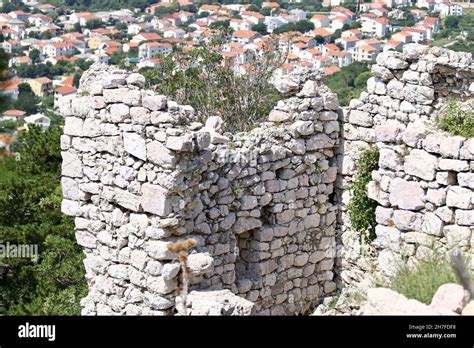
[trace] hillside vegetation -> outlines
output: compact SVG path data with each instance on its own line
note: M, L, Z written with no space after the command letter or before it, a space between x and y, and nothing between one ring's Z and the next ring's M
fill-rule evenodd
M40 2L51 4L55 6L65 6L75 10L84 11L115 10L126 8L132 9L137 8L143 9L151 4L156 3L156 0L48 0L44 0Z
M334 92L338 95L339 101L342 106L348 105L351 99L359 97L360 93L366 89L367 80L371 77L371 73L369 71L369 65L365 62L355 62L343 68L338 72L324 78L325 84Z

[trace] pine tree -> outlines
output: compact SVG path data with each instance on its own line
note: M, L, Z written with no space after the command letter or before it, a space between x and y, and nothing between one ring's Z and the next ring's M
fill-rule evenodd
M20 137L17 157L6 157L0 161L0 236L0 240L12 244L32 244L38 246L39 257L37 263L30 259L13 258L0 260L6 266L7 276L0 280L0 293L3 297L2 301L7 315L76 315L80 313L79 300L85 296L87 288L84 275L82 249L76 244L72 219L62 214L60 210L61 199L60 174L61 160L59 142L61 131L59 127L52 127L45 131L31 126L29 131Z

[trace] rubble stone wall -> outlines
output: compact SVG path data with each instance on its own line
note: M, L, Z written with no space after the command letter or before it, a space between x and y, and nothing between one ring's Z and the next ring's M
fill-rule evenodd
M391 276L402 262L414 264L434 251L448 252L457 246L472 257L474 216L474 140L448 134L435 128L432 122L448 99L471 100L474 92L472 58L469 54L411 44L405 46L404 52L386 52L379 55L365 91L344 110L339 107L336 95L321 83L319 74L311 71L278 79L274 86L285 96L270 113L266 121L248 133L227 134L221 118L211 116L204 125L198 122L193 109L144 89L144 76L105 66L94 64L82 78L79 93L65 113L64 135L60 138L63 159L62 180L63 195L62 212L75 217L77 242L84 248L89 294L82 300L83 314L175 315L175 289L182 287L178 257L167 249L170 242L193 237L198 242L188 258L193 297L203 299L204 291L227 290L254 303L252 314L274 315L304 313L320 299L335 292L337 281L342 286L367 283L376 275ZM351 228L346 206L350 198L348 188L356 174L360 149L374 145L380 150L379 169L373 172L367 195L379 203L376 212L376 240L361 244L360 234Z
M339 156L340 179L337 186L339 199L342 203L339 219L340 234L339 255L340 276L346 285L363 282L371 275L391 276L402 263L413 264L433 253L447 253L458 247L468 256L473 256L474 236L474 140L452 135L437 129L434 125L435 116L443 114L442 106L450 99L457 99L461 102L474 98L474 65L470 54L411 44L405 46L403 53L389 52L378 54L377 64L372 67L373 77L368 80L367 89L359 98L351 101L350 106L344 111L341 152ZM372 172L372 180L368 187L368 196L378 202L376 213L376 239L366 247L360 243L360 234L351 229L346 207L351 197L347 189L354 178L357 168L356 164L361 148L375 145L380 151L379 170Z
M62 212L75 218L77 242L84 248L89 294L82 300L83 314L170 315L175 313L176 288L181 287L180 268L176 255L167 250L168 244L179 239L193 238L197 243L188 258L192 290L204 291L226 289L255 303L254 314L293 314L306 312L318 299L335 290L334 273L336 218L336 205L331 203L337 172L335 151L339 141L338 103L336 95L322 85L317 74L295 75L279 81L276 87L286 96L269 114L268 121L248 133L230 134L223 132L224 126L220 118L212 117L204 125L196 121L193 109L144 89L144 77L111 67L95 65L82 78L78 96L66 111L64 133L61 138L63 203Z

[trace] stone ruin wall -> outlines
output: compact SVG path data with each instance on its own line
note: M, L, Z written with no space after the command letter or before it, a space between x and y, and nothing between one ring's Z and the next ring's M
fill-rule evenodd
M196 121L191 107L179 105L165 97L143 89L144 77L104 66L95 66L81 79L81 91L67 111L61 144L63 160L62 179L63 196L62 211L75 217L77 242L84 248L89 294L82 302L83 314L169 315L174 313L175 289L180 285L178 257L167 249L168 244L179 239L193 238L199 243L187 260L192 276L192 291L227 289L255 304L253 313L267 315L304 313L321 297L334 291L336 286L333 273L335 253L336 207L331 201L337 174L335 149L338 145L339 128L337 96L320 83L318 74L295 76L279 82L278 88L285 96L269 115L267 122L247 133L224 135L222 120L212 116L204 126Z
M434 125L436 115L443 114L442 107L448 99L472 100L474 92L474 64L470 54L411 44L406 46L403 53L394 52L380 53L372 69L373 77L368 80L367 89L358 99L352 100L343 117L341 153L339 157L340 177L338 181L338 198L342 202L339 218L339 275L345 285L365 283L366 288L375 277L391 277L399 265L406 262L411 265L433 253L449 253L458 246L472 260L470 267L474 270L474 232L474 138L467 139L438 130ZM361 148L372 145L378 148L380 152L379 169L372 173L372 180L368 187L368 196L378 202L376 213L376 238L367 248L360 244L360 234L351 229L346 207L349 200L347 189L354 178L357 168L356 164Z
M401 259L414 262L434 249L448 250L458 245L472 255L474 140L450 136L427 123L447 97L470 98L473 92L473 65L471 56L442 49L430 49L417 45L407 45L404 53L390 52L380 54L365 92L346 109L339 108L336 96L322 84L317 72L289 76L276 82L276 87L284 96L263 124L248 133L226 134L221 119L213 117L204 125L197 122L193 109L145 90L143 76L96 64L83 76L79 95L66 110L64 133L61 139L63 162L63 212L75 217L77 242L84 248L89 294L82 302L83 314L171 315L175 313L175 288L181 285L177 257L166 249L170 242L191 237L199 243L188 259L193 291L199 295L211 290L225 289L254 303L252 314L272 315L305 313L320 299L335 292L336 288L369 283L374 274L391 275ZM348 188L355 175L359 150L368 144L380 148L380 167L369 186L369 195L378 202L376 240L368 246L360 245L360 235L351 229L347 214Z

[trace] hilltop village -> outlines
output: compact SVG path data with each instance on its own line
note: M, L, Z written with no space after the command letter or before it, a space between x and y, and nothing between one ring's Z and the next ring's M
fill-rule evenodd
M0 96L7 100L0 109L0 121L6 121L0 129L2 136L0 147L9 149L14 132L27 130L29 123L46 128L59 121L57 116L76 94L81 74L94 62L113 64L137 72L160 66L161 58L169 54L177 47L190 50L219 36L223 43L215 49L223 56L222 63L232 68L238 74L244 74L252 66L251 58L263 50L270 41L286 54L277 72L283 75L307 68L321 69L325 76L333 75L356 64L366 70L380 52L391 50L400 50L407 44L412 42L444 46L471 44L472 34L458 24L465 11L462 3L453 3L448 0L418 0L415 4L404 0L379 0L367 3L342 2L338 0L325 0L321 3L307 2L255 2L251 4L236 3L221 5L189 0L165 1L145 7L93 12L76 11L72 8L36 2L4 1L0 10L0 44L9 60L7 75L0 84ZM365 85L369 73L358 85Z

